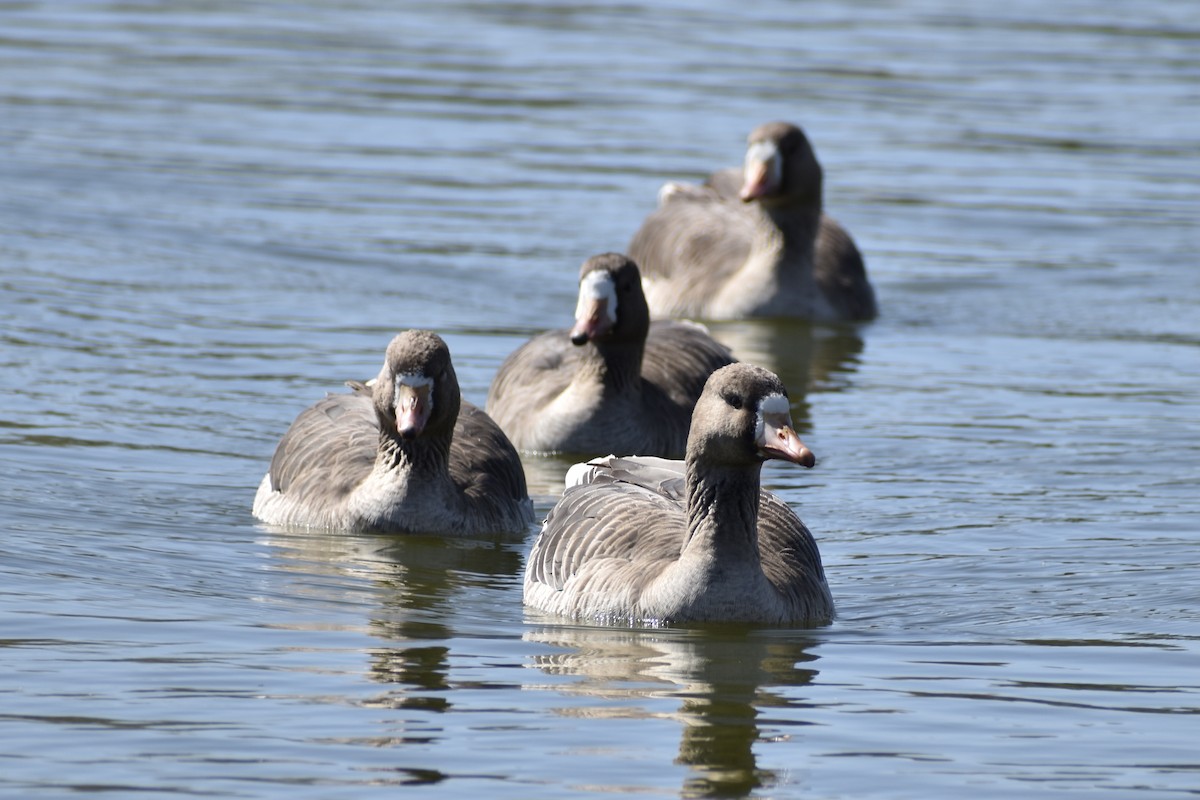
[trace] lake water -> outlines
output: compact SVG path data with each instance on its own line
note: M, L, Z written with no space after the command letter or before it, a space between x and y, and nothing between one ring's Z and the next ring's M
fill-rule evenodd
M941 0L849 3L689 0L615 4L468 2L55 2L0 2L0 536L0 796L307 798L636 796L802 798L1177 797L1200 793L1200 6L1175 0L964 3ZM791 387L796 421L819 461L811 472L771 463L763 481L796 507L819 539L840 619L819 630L700 628L642 631L571 625L522 611L519 594L525 542L453 541L276 531L255 523L248 508L277 439L298 411L348 378L372 376L394 331L430 326L449 340L467 398L481 403L499 361L533 332L568 323L578 265L592 253L623 249L664 182L739 163L747 130L772 118L802 123L825 166L827 208L855 234L880 297L881 319L856 327L728 323L713 327L744 358L773 366ZM540 514L554 503L565 464L531 457L525 464Z

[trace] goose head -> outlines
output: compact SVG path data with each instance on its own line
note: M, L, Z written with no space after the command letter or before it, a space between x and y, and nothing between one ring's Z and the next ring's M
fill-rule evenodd
M649 310L642 288L639 268L630 258L616 253L606 253L588 258L581 267L575 323L569 334L572 343L579 346L596 341L644 341L649 328Z
M809 141L801 128L790 123L774 122L759 126L749 135L743 170L743 184L738 195L743 202L758 201L765 205L800 203L820 205L822 186L822 171Z
M811 468L816 458L795 432L790 416L790 408L786 390L778 376L767 370L747 363L734 363L715 371L709 378L693 413L687 448L687 460L732 466L753 466L770 459L779 459Z
M378 418L384 429L407 441L426 435L452 431L462 399L447 345L436 333L420 330L410 330L396 336L388 346L383 366L372 387L372 396Z

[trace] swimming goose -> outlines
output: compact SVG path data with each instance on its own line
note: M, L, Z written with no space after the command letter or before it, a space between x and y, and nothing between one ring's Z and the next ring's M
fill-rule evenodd
M792 429L786 391L776 375L760 367L738 363L713 372L694 411L685 462L658 459L607 457L571 468L568 488L549 514L527 560L523 601L532 608L564 616L621 625L713 621L782 624L824 624L835 616L816 542L796 514L779 498L760 489L760 469L766 459L780 459L811 468L815 458Z
M711 371L735 361L730 351L695 323L664 321L651 323L637 265L623 254L607 253L588 258L581 267L575 327L543 333L526 342L503 362L490 388L486 408L519 450L528 452L594 455L608 453L682 457L693 408Z
M655 317L687 316L714 319L739 319L753 317L795 317L821 321L870 319L876 316L876 303L860 252L846 229L822 211L822 171L807 137L798 126L778 122L761 125L750 134L743 168L723 170L711 176L703 186L669 183L659 191L659 207L647 217L629 245L629 255L641 265L648 303Z
M388 346L383 367L373 383L348 394L330 394L299 414L282 438L254 499L253 514L264 522L324 528L469 536L497 533L525 533L534 519L520 458L499 427L483 411L462 399L448 348L441 338L430 331L410 330L395 337Z

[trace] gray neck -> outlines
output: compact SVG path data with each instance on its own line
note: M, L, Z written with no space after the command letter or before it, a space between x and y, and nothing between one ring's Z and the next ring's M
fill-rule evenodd
M700 548L711 551L718 563L729 564L739 561L750 561L756 565L760 563L757 528L760 481L760 465L740 466L702 465L689 459L687 464L686 509L688 535L683 548L684 552Z
M386 471L407 474L415 472L422 475L440 476L449 474L449 457L450 437L433 434L422 436L412 440L403 440L393 432L380 428L379 443L376 465Z
M819 229L821 213L820 205L797 204L762 207L764 214L778 231L781 238L785 258L802 254L810 261L815 240Z
M645 340L636 342L624 341L598 341L584 346L590 349L589 361L593 361L605 390L620 393L638 390L641 384L641 374Z

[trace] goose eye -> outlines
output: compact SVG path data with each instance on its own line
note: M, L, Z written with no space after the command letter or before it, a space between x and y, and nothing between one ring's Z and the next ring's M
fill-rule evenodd
M741 409L743 405L743 398L738 394L731 394L726 396L727 403L735 409Z

